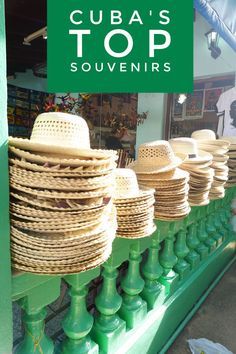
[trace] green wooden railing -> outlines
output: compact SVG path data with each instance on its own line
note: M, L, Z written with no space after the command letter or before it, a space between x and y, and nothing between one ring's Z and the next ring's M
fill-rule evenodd
M211 202L207 207L194 207L188 217L180 221L174 222L164 222L156 221L157 231L150 237L137 240L115 239L112 254L108 261L101 267L80 274L64 276L48 276L20 273L13 275L12 282L12 300L18 302L23 310L23 321L25 329L23 341L15 348L15 353L20 354L42 353L46 354L59 353L75 354L82 353L140 353L159 353L185 317L213 281L235 257L235 235L230 224L231 212L231 202L236 190L232 188L227 191L224 199ZM66 281L70 288L71 302L67 313L62 322L65 338L61 345L55 346L51 339L46 336L44 320L46 315L46 307L59 297L62 278ZM94 316L88 312L86 300L88 285L91 281L99 276L101 271L102 277L102 285L95 299L96 312ZM120 282L121 292L117 287L118 270L122 263L128 260L128 267Z

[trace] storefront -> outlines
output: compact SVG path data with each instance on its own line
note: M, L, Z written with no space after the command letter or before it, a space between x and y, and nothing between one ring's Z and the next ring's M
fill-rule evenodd
M230 221L232 216L231 204L235 196L236 139L226 137L235 135L236 117L234 108L236 66L234 40L222 23L233 31L234 25L229 21L226 5L220 22L213 21L217 1L196 1L194 29L194 91L190 93L118 93L104 94L47 92L46 40L46 1L36 5L28 1L7 1L4 14L4 1L0 0L0 150L1 181L0 186L0 276L1 286L0 309L0 354L11 354L13 345L16 354L47 353L141 353L165 353L180 331L201 305L203 301L235 260L235 234ZM208 47L207 39L213 25L221 35L220 42ZM24 331L16 320L13 327L12 302L14 318L22 321ZM204 11L206 5L214 12ZM39 35L33 33L40 28Z

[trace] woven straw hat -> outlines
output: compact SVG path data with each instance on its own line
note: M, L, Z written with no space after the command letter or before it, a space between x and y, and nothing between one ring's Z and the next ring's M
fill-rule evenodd
M9 161L10 165L29 171L38 172L43 172L45 176L48 175L62 177L91 177L104 175L112 171L116 166L112 162L109 167L104 169L103 166L95 165L97 166L81 166L77 167L63 166L58 165L52 166L39 165L32 163L28 162L24 160L10 158Z
M115 182L116 186L115 188L114 199L118 201L118 200L129 199L138 199L142 198L146 196L153 196L154 194L154 189L144 188L139 188L139 187L136 175L134 171L130 169L121 168L117 168L114 172L115 176Z
M28 162L35 163L42 165L46 163L51 166L55 165L66 166L74 167L74 168L82 166L86 167L95 166L100 166L100 168L107 168L111 164L111 160L110 156L106 156L103 158L85 157L78 158L78 156L70 156L67 158L62 158L60 155L51 153L34 153L16 148L12 146L9 146L9 150L13 155L23 159ZM114 160L119 156L114 155Z
M188 158L183 162L185 163L191 163L195 164L204 163L212 160L212 155L207 152L199 150L198 151L198 146L196 141L194 139L190 138L180 137L182 138L176 138L169 140L169 142L173 150L176 154L180 153L183 154L183 153L187 154Z
M161 172L166 172L174 169L182 163L182 159L176 156L171 148L170 144L166 141L162 140L158 140L140 145L138 152L138 156L137 160L130 164L128 167L133 169L137 174L142 173L151 174Z
M70 114L58 112L52 112L50 113L43 113L38 116L35 121L30 139L15 138L11 137L9 139L9 145L25 150L40 152L52 153L65 155L104 158L114 155L114 151L98 150L94 150L90 148L89 130L86 121L81 117Z
M204 130L198 130L192 133L191 137L196 140L199 142L197 143L204 144L218 146L222 147L226 149L229 147L229 142L226 140L218 139L217 141L216 136L216 135L214 131L206 129L202 129Z

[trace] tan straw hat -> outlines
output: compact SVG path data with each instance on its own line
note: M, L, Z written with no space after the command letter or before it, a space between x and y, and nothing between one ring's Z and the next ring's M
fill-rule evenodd
M38 116L35 121L30 139L26 139L9 137L9 145L20 149L38 152L42 152L74 156L78 155L78 156L102 158L108 157L114 155L114 151L100 150L94 150L90 148L89 130L86 121L81 117L67 113L55 112L48 113L43 113Z
M202 130L198 130L193 132L191 136L193 139L197 140L199 144L202 144L218 146L223 148L226 149L229 147L229 142L225 140L220 139L216 139L216 135L214 131L208 129L204 129Z
M204 163L212 160L212 155L209 153L204 151L198 150L198 146L196 141L194 139L190 138L180 137L181 138L176 138L169 140L169 142L173 150L176 154L181 153L181 154L185 154L189 157L183 162L186 163L191 163L195 164Z
M130 164L128 167L133 169L137 174L143 173L150 174L169 171L174 169L179 166L182 162L181 158L176 156L173 151L170 145L167 141L162 140L158 140L140 145L138 152L138 156L137 160Z
M130 169L121 168L117 168L114 172L115 176L115 188L114 199L118 201L122 199L122 200L127 199L139 199L147 196L153 196L154 194L154 189L149 188L139 187L136 175L134 171Z

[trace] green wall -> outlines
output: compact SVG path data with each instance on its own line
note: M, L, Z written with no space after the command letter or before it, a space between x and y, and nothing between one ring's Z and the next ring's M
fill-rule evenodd
M0 172L1 170L0 179L0 354L11 354L12 350L11 346L12 342L12 334L11 285L10 261L9 228L9 198L8 165L8 155L7 140L8 136L7 119L7 95L6 72L6 54L5 31L4 0L0 0Z

